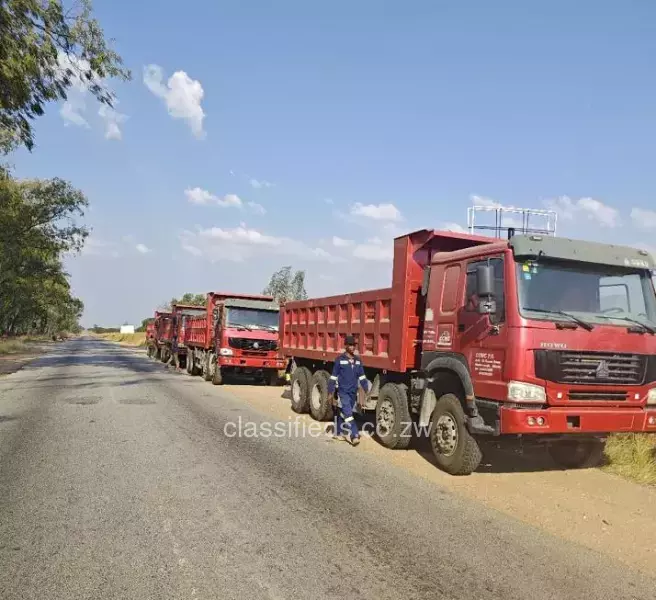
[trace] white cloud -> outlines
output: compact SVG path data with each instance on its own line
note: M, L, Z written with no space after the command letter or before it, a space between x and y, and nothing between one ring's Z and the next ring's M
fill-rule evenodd
M201 256L213 262L222 261L242 262L259 255L277 254L294 256L309 261L340 262L342 259L333 256L322 248L314 247L296 239L271 235L248 227L244 222L240 226L232 228L213 227L204 229L199 226L195 232L185 230L180 237L181 246L186 251L196 256Z
M595 222L602 227L612 228L618 225L620 221L618 210L601 202L601 201L588 197L582 197L575 201L567 196L562 196L556 199L546 201L547 207L557 213L559 217L569 220L573 220L582 217Z
M249 184L255 189L269 188L274 187L275 184L272 183L265 180L258 180L254 178L249 179Z
M493 208L499 208L504 207L502 204L488 197L477 195L471 194L470 198L472 205Z
M105 125L105 138L109 140L122 140L122 132L119 125L127 119L126 115L119 113L113 108L101 103L98 113Z
M114 258L118 258L120 255L118 245L114 242L103 240L94 236L88 236L84 243L81 253L84 256L93 256Z
M332 241L333 246L340 248L348 247L353 245L354 242L351 240L344 239L337 236L333 236Z
M385 203L376 205L372 204L364 205L360 203L356 203L351 208L350 215L357 217L364 217L381 221L398 221L402 220L402 216L399 210L391 203Z
M240 208L244 205L242 201L236 194L227 194L222 198L211 193L210 192L199 187L187 188L184 193L189 203L201 205L208 205L212 204L221 207L226 208L231 207Z
M356 245L353 251L353 256L363 260L385 262L390 262L393 257L393 243L385 243L381 240L377 238L373 238L366 243Z
M163 69L157 65L152 64L144 67L143 82L152 93L163 100L171 117L185 120L190 127L194 136L200 139L206 135L202 125L205 115L201 104L205 92L199 81L191 79L185 71L176 71L165 84L163 81L164 77Z
M91 85L97 85L104 86L104 81L94 78L89 80L85 77L90 71L90 62L59 50L57 72L58 77L65 77L69 79L71 84L67 91L67 98L61 106L59 112L66 126L71 125L90 128L90 124L87 115L87 101L90 94L89 90ZM120 140L122 137L120 125L127 117L106 104L101 104L99 108L98 113L105 127L105 138L109 140ZM119 101L114 100L114 105Z
M448 222L443 224L440 228L441 230L454 232L459 233L468 233L468 229L456 223Z
M259 215L263 215L267 212L265 208L265 207L258 203L252 201L247 203L248 207L252 213Z
M135 246L135 247L137 251L143 254L146 254L151 252L152 250L145 245L141 243L140 243Z
M644 229L656 229L656 211L637 208L632 208L630 215L635 226Z

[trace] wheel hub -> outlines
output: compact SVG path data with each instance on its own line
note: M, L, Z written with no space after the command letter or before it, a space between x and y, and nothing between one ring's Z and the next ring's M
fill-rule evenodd
M450 414L444 414L437 419L436 430L434 436L435 444L440 453L446 456L452 455L456 450L458 443L458 427L454 417Z
M311 393L311 402L312 406L315 411L321 411L321 391L318 385L313 385Z
M395 420L395 413L393 403L389 400L384 400L380 406L377 422L378 427L381 434L385 435L393 431Z
M300 403L301 399L301 389L300 384L298 380L297 380L293 382L292 387L292 397L295 403Z

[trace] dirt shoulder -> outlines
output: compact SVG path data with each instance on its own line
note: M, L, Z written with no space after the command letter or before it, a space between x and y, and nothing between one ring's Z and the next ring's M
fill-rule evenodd
M0 377L10 374L19 370L33 360L45 353L53 342L30 342L14 341L8 342L0 341Z
M656 571L656 519L653 512L656 507L656 489L640 485L597 469L563 471L554 469L542 454L520 454L489 446L484 449L485 458L480 470L468 477L452 477L442 472L432 463L429 449L420 446L404 451L388 450L369 437L353 452L369 453L451 491L478 501L560 537L580 544L650 573ZM283 421L298 417L291 410L283 388L231 385L226 390L253 406ZM311 417L303 415L300 419L311 422Z

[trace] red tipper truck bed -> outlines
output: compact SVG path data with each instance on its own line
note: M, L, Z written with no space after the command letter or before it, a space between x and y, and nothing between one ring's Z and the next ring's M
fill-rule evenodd
M285 357L301 358L319 361L331 361L344 349L344 337L349 334L355 335L358 341L360 355L368 368L402 372L419 368L423 311L423 299L421 291L425 268L436 252L447 252L497 241L487 237L431 230L420 230L395 239L394 244L392 287L328 297L289 302L282 307L280 313L281 351Z

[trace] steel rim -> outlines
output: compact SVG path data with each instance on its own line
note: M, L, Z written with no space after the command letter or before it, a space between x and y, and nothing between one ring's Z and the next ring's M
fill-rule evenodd
M395 421L395 412L393 403L390 400L386 399L381 402L378 414L377 421L378 429L381 435L385 436L393 432Z
M322 395L320 390L319 385L315 384L312 388L311 395L311 404L313 409L317 412L321 410L322 402Z
M300 382L296 379L292 384L292 398L295 404L299 404L301 400L301 389Z
M436 425L436 430L434 434L435 445L441 455L448 456L453 455L458 445L459 436L457 423L454 417L450 413L446 413L438 418Z

